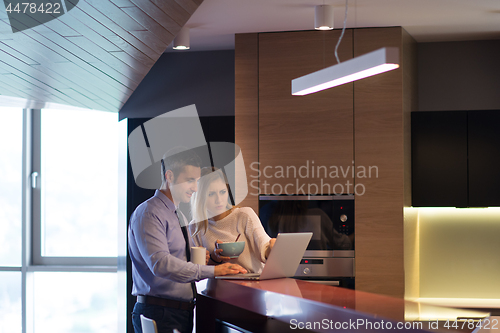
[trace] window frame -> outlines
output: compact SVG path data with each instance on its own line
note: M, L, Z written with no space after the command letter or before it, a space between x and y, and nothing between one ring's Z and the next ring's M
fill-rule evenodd
M31 183L33 173L37 173L38 175L35 187L31 184L32 216L32 265L39 265L64 266L94 266L95 269L109 271L114 268L116 272L117 262L117 257L80 257L70 256L66 257L52 256L42 256L42 249L42 202L41 191L42 181L40 181L43 176L41 169L41 117L42 109L33 109L31 118L32 128L32 137L31 142L32 148L31 171L29 181Z

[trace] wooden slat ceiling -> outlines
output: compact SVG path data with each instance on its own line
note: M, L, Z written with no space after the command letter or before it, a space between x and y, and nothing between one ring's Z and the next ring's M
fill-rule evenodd
M36 27L13 33L6 11L2 8L0 14L0 103L4 100L15 100L39 107L51 103L83 108L112 111L117 112L122 106L203 0L65 0L77 5L64 15Z

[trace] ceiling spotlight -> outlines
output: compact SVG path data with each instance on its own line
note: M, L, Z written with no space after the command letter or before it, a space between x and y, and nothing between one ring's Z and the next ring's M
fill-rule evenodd
M337 64L300 77L292 80L291 84L292 90L292 95L306 95L347 83L351 82L399 68L399 49L392 47L385 47L357 57L348 60L341 63L337 51L345 31L348 12L348 0L346 0L345 13L343 28L340 36L335 48L335 56L337 60ZM324 9L331 6L322 6L316 6L316 15L315 17L316 29L327 29L325 27L329 25L329 21L326 23L326 18L331 14L331 26L333 29L333 9Z
M183 27L178 34L174 39L173 44L173 49L178 50L185 50L190 49L190 41L189 28L185 27Z
M329 5L318 5L316 6L315 7L315 29L320 30L332 30L334 27L334 13L333 6Z

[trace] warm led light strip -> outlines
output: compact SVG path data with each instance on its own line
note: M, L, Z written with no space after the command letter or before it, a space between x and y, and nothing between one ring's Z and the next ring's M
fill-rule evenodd
M292 95L305 95L361 79L395 69L399 67L399 49L395 47L386 47L340 63L298 78L292 80Z

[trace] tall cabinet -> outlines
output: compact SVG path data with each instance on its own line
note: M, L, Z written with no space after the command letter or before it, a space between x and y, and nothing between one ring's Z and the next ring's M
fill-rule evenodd
M347 171L345 179L340 171L337 175L329 166L334 166L346 170L352 166L353 157L353 83L305 96L291 96L291 80L336 63L334 52L335 45L340 35L339 31L328 32L322 31L301 31L297 32L271 33L259 34L259 162L263 168L267 167L268 172L263 172L260 178L260 186L262 194L299 194L305 192L313 194L353 193L343 186L346 181L353 182L352 173ZM352 41L352 30L347 30L338 51L341 61L351 59L353 50Z
M415 41L400 27L388 28L347 29L338 50L339 60L344 61L385 46L400 47L400 69L306 96L291 96L291 80L336 63L334 49L340 34L340 30L284 32L236 35L235 57L235 141L242 149L247 175L249 186L249 194L242 204L258 210L258 194L355 194L356 220L356 289L402 297L404 293L404 222L403 207L411 205L410 134L410 110L416 110L416 58Z

